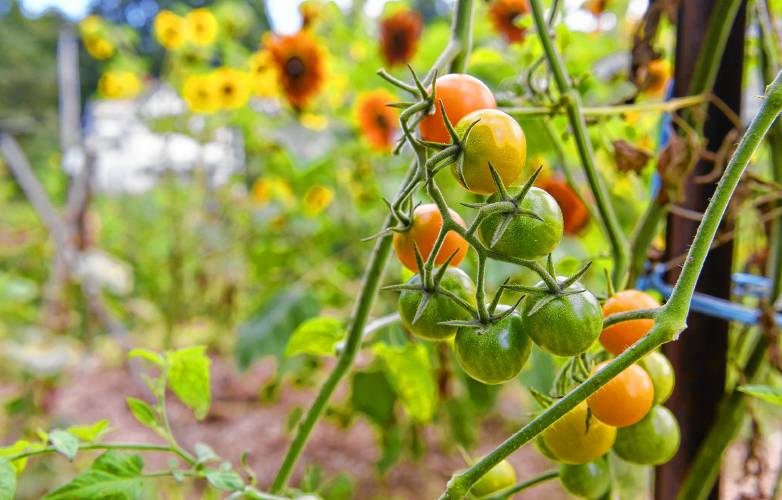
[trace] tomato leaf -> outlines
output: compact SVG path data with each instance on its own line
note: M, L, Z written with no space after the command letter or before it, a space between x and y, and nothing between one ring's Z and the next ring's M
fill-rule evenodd
M56 429L49 433L48 438L55 450L65 456L70 460L74 459L78 450L79 442L75 436L67 431Z
M743 385L738 388L739 391L775 405L778 406L782 406L782 389L763 385Z
M214 470L212 469L205 472L206 478L210 485L219 490L226 491L239 491L244 489L244 484L241 478L237 473L232 471Z
M161 367L164 363L164 358L161 354L151 351L139 348L133 348L128 354L128 359L139 358L144 359L157 365Z
M7 459L0 458L0 500L13 500L15 494L17 481L16 476L16 471L13 465Z
M307 320L300 324L293 332L288 342L287 348L285 352L286 356L292 356L300 354L310 354L322 356L335 356L335 345L346 336L346 332L339 320L334 318L321 316Z
M194 347L181 349L167 354L169 367L167 375L167 381L170 388L179 399L194 412L197 419L203 419L206 415L211 403L210 382L210 373L209 369L211 361L206 354L206 349L203 345Z
M430 421L434 414L437 402L437 396L436 385L432 373L428 352L425 346L418 344L409 344L402 346L391 346L384 344L378 344L373 351L384 361L389 373L392 385L397 393L405 410L412 419L418 422L423 423Z
M0 458L12 456L29 450L38 449L44 446L41 444L33 444L25 440L20 440L7 447L0 448ZM11 464L14 468L17 474L21 473L24 469L27 462L27 458L11 461Z
M144 401L129 396L126 400L128 406L131 412L138 422L147 427L153 429L158 426L156 413L150 405Z
M91 442L101 437L110 431L108 420L104 419L98 421L91 425L84 425L72 426L67 429L67 431L74 435L80 440L84 442Z
M111 450L101 455L95 460L90 469L78 475L70 482L64 485L45 496L44 500L93 500L98 498L117 500L136 500L142 497L143 482L141 476L143 465L141 457L135 454L131 455Z
M351 404L354 410L364 414L371 420L381 426L388 426L394 420L394 405L397 398L396 394L384 371L377 370L373 371L354 372L351 383Z

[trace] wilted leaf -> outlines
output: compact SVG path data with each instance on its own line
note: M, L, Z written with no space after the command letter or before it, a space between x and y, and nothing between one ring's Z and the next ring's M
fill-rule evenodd
M385 426L391 423L394 417L394 404L396 400L396 394L384 372L378 370L372 371L354 372L351 384L351 405L355 411L363 413L380 426Z
M782 389L763 385L743 385L738 388L738 390L752 396L775 405L778 406L782 406Z
M93 500L100 499L123 500L134 500L142 498L143 484L141 474L143 467L141 456L121 453L116 451L108 451L96 459L90 469L78 475L70 482L64 485L45 496L45 500Z
M285 352L286 356L293 356L299 354L308 354L328 356L333 356L335 353L335 345L345 337L346 333L340 320L334 318L321 316L307 320L302 323L295 329L288 342L287 348Z
M658 164L657 169L669 199L673 202L679 203L684 197L684 189L685 181L697 162L696 145L692 140L682 138L676 133L672 131L668 143L658 156Z
M319 310L319 305L314 297L301 291L293 290L274 295L253 317L240 327L238 340L235 349L235 355L240 369L245 370L255 361L266 355L273 355L283 360L289 337L301 322L317 314Z
M129 396L126 400L128 406L131 412L138 422L147 427L152 428L157 427L157 420L156 413L150 405L144 401Z
M206 354L206 349L203 345L174 351L168 354L169 369L167 377L168 385L177 397L194 412L197 419L205 418L211 402L210 381L209 369L211 361Z
M420 344L407 344L403 346L390 346L386 344L378 344L375 348L375 352L386 364L392 384L400 399L405 410L413 420L423 423L428 422L434 414L437 401L437 392L428 354L426 347Z
M78 450L79 443L77 438L69 432L57 429L50 432L48 438L55 450L65 456L70 460L74 459Z
M16 472L14 468L8 460L0 458L0 500L13 500L15 495L17 479L16 478Z
M651 157L651 154L621 139L613 142L614 154L615 163L618 171L623 173L630 172L640 173L646 165Z

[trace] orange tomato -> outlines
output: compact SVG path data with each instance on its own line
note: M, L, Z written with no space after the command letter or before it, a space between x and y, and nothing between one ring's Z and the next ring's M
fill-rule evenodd
M535 184L547 192L556 200L562 211L564 224L564 233L568 235L574 235L579 233L589 222L590 216L588 209L577 194L565 181L557 177L551 177ZM533 165L534 168L538 167Z
M417 272L418 267L415 255L414 244L416 245L424 261L428 258L433 249L443 221L442 215L435 204L426 204L418 206L414 211L412 223L407 231L393 234L393 247L400 262L410 270ZM441 265L457 250L455 257L451 260L450 265L457 266L463 259L469 247L467 241L454 231L448 231L439 252L435 258L435 265ZM460 226L465 227L464 221L457 213L449 208L449 214Z
M451 139L445 126L439 103L442 102L451 123L455 126L460 119L471 112L482 109L496 109L496 101L490 89L481 81L471 75L463 74L449 74L437 79L436 83L434 113L423 118L420 124L420 130L422 138L429 141L444 143L450 143ZM431 92L431 86L427 89Z
M646 335L654 325L654 319L640 319L617 323L606 328L601 332L600 341L604 348L612 354L617 355ZM613 314L630 311L660 307L660 303L647 293L636 290L625 290L617 293L606 301L602 308L604 318Z
M633 425L643 419L652 407L654 396L654 387L651 379L647 372L634 363L624 370L588 398L587 402L593 416L604 423L618 427ZM593 372L598 371L609 363L608 361L598 365Z

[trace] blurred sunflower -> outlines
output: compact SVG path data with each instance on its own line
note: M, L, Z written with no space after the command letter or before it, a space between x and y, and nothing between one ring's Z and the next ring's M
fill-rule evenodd
M607 0L588 0L584 3L583 8L591 13L596 17L599 17L606 10L608 2Z
M89 55L96 60L104 60L113 56L116 51L116 47L112 41L98 34L91 34L83 37L84 46Z
M576 235L586 226L589 221L590 217L589 211L579 196L570 186L570 185L558 176L552 176L536 183L537 186L547 192L556 200L562 211L564 223L564 233L570 235Z
M671 76L671 65L669 61L665 59L654 59L649 62L646 68L646 77L643 84L645 93L655 96L662 96L665 91L667 83Z
M104 21L100 16L92 14L84 18L79 24L79 31L82 36L97 35L102 31L104 25Z
M260 50L251 55L249 61L249 69L250 83L254 94L261 97L273 97L279 94L279 90L277 82L277 74L271 54L268 50Z
M313 0L306 0L299 5L299 10L302 20L302 30L309 29L313 29L320 17L322 6Z
M387 104L397 101L396 97L385 89L379 89L358 94L355 110L361 134L374 149L388 152L392 146L398 130L398 113L396 109L387 106Z
M209 46L215 41L218 31L218 22L215 16L206 8L196 8L187 13L185 19L188 31L188 36L192 43L198 46Z
M526 29L522 28L517 25L518 20L530 12L527 0L493 0L489 7L489 16L493 26L496 31L502 34L508 43L519 42L523 41L526 35Z
M320 185L314 185L308 189L304 196L303 203L303 209L305 214L311 216L317 215L330 205L334 197L333 191L328 187Z
M273 35L267 39L266 43L276 67L280 84L290 104L297 110L302 109L307 103L321 88L325 80L325 58L324 49L306 30L293 35L283 36Z
M402 10L383 19L380 24L380 43L381 53L387 65L392 66L409 62L415 54L422 31L422 19L418 12L411 10Z
M214 11L220 25L219 31L229 38L236 39L246 34L249 30L255 15L254 10L248 4L243 1L233 0L227 0L216 3L214 7Z
M251 93L250 80L247 73L230 67L221 67L214 71L213 77L215 81L219 103L222 108L230 110L234 110L240 108L246 104Z
M293 193L291 187L285 179L274 177L261 177L255 181L251 189L250 195L252 203L256 208L260 208L266 205L273 200L278 200L285 206L290 206L293 200Z
M135 97L141 91L141 82L139 78L136 74L129 71L119 70L114 70L103 73L98 82L98 91L101 96L108 99L129 99Z
M154 19L153 29L155 37L162 46L168 49L172 50L180 48L186 42L187 26L184 19L176 14L168 10L161 10Z
M201 113L212 113L218 110L220 105L216 80L212 74L195 74L187 77L183 84L182 95L188 107L192 112Z

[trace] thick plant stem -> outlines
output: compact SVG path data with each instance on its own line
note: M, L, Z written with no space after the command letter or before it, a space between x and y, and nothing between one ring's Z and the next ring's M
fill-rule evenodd
M638 225L631 239L630 264L630 269L628 277L628 281L631 287L644 270L644 266L647 260L647 252L656 234L660 221L667 211L665 206L656 197L651 200Z
M363 282L350 323L344 347L334 368L320 389L314 402L297 426L294 438L289 447L272 485L271 492L278 493L286 487L298 459L315 425L323 413L330 398L340 381L349 370L361 345L362 335L371 309L377 295L384 270L390 254L392 237L387 234L378 238L364 274ZM471 47L471 36L473 5L473 0L458 0L455 9L451 39L424 81L430 81L436 71L448 64L451 71L462 70ZM412 163L402 185L402 189L417 176L418 170L424 168L423 164ZM384 230L390 228L395 222L390 214L382 225Z
M630 365L664 343L675 340L685 328L691 300L698 279L712 243L731 198L751 157L758 147L782 108L782 71L770 86L761 109L744 135L722 177L702 219L679 278L667 303L659 312L654 327L645 337L621 354L601 370L591 376L466 470L453 476L441 498L452 500L462 498L476 481L502 460L535 437ZM539 4L539 0L531 0L534 9L534 4Z
M555 81L559 89L570 123L580 158L605 231L610 243L614 265L612 279L619 289L624 288L627 272L628 252L627 243L605 186L597 171L593 158L593 152L582 110L580 96L573 86L564 64L559 55L549 34L549 30L545 20L541 0L530 0L534 23Z

